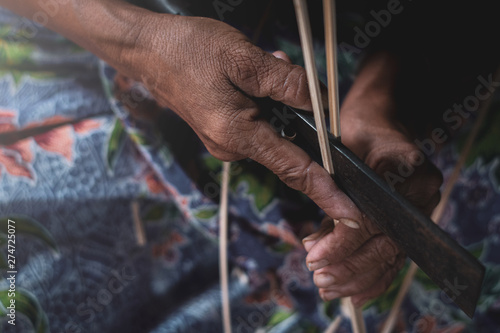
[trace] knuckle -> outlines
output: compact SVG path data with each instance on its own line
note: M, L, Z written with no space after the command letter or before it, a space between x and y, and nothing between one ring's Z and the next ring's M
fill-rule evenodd
M303 68L298 66L294 66L294 67L290 74L287 78L285 84L286 88L287 88L285 93L290 96L300 104L305 104L309 101L310 96L308 92L308 83L306 73Z
M289 161L279 161L276 166L276 172L275 172L280 179L289 186L296 190L300 191L306 194L310 193L310 190L312 182L311 175L310 171L312 163L315 163L310 159L299 164L290 167L287 163Z
M228 161L226 162L234 161L238 159L235 155L226 151L219 146L212 143L205 143L205 145L209 153L216 158L222 161Z
M355 262L351 260L346 260L343 264L343 278L347 280L353 277L357 274L360 273L360 267L359 263Z
M233 148L232 141L228 132L227 133L228 128L226 124L217 122L206 128L203 134L209 141L209 148L220 150L228 152L232 152Z
M209 153L216 158L223 161L234 161L242 158L241 157L233 146L232 144L228 144L228 142L223 140L218 136L211 136L209 137L205 136L202 140Z
M210 152L216 154L220 151L226 153L248 156L253 143L253 139L249 140L252 124L243 119L242 113L237 112L229 113L229 117L226 115L221 115L216 121L212 121L209 126L202 127L202 137L205 138L204 142Z
M383 262L384 261L391 258L396 257L399 252L398 248L397 247L392 240L385 236L379 236L381 237L377 237L375 244L376 255L379 260Z
M427 162L427 159L423 153L415 146L412 145L414 144L409 144L408 153L406 153L405 160L406 158L406 163L411 166L419 166Z
M259 52L255 52L254 46L247 42L238 43L238 47L233 47L226 55L228 66L227 74L232 82L240 86L258 88L258 76L259 70L266 70L266 68L261 68L265 65L262 59L263 55Z
M365 253L363 254L357 254L350 257L343 262L344 274L344 278L348 280L358 274L363 273L371 272L370 275L373 275L376 270L374 270L375 264L380 265L373 260L370 255Z
M357 265L349 261L344 263L343 262L341 269L342 274L338 274L337 281L338 284L342 284L350 281L359 273L359 269Z
M341 259L348 258L352 253L357 246L354 242L348 239L344 239L341 243L333 244L332 245L336 249L333 251L338 259Z
M307 78L305 70L299 66L294 65L289 68L289 72L285 75L276 75L272 77L282 78L277 82L273 82L271 91L271 95L274 99L283 100L293 100L297 103L301 105L308 103L309 98Z
M326 297L326 289L324 288L320 288L319 291L319 295L322 300L326 302L327 301L329 301L328 297Z

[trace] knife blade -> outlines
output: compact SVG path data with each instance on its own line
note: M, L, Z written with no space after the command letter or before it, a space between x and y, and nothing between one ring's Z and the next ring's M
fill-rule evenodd
M397 243L407 254L441 289L450 299L440 298L444 301L453 302L471 318L474 314L486 268L471 254L453 239L429 218L422 213L401 195L394 190L370 168L336 138L329 134L329 143L335 171L334 179L337 185L346 193L362 212L368 216L380 229L384 233ZM309 115L284 105L273 107L273 113L280 119L282 124L281 128L294 135L293 142L307 152L317 163L322 164L317 135L314 119Z

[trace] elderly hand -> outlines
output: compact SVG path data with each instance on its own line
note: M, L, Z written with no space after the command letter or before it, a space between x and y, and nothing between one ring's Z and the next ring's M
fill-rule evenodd
M396 119L392 93L395 71L394 64L397 63L385 54L368 59L364 69L360 73L344 103L341 111L342 121L342 139L344 144L350 148L396 190L426 214L430 214L439 201L440 197L439 189L442 182L441 172L428 161ZM341 222L334 229L332 219L325 219L319 231L303 240L304 246L309 253L306 259L310 269L314 271L314 281L318 288L321 296L324 300L331 300L338 297L352 296L353 305L361 306L364 302L381 294L385 291L403 265L405 256L393 241L379 231L373 222L361 215L353 221L342 215L329 215ZM347 228L355 221L359 229Z
M61 33L102 58L124 75L144 84L160 104L170 107L191 126L214 156L227 161L249 157L269 168L289 186L306 194L320 206L329 216L346 218L361 221L362 215L348 197L338 189L328 173L302 150L277 134L270 123L263 119L254 98L267 97L301 109L312 109L304 69L289 63L283 54L272 55L251 44L244 35L224 23L209 19L154 13L119 0L100 1L89 0L85 1L60 3L58 9L47 23L47 27ZM27 17L32 17L43 9L38 0L27 0L22 3L15 0L0 0L8 8ZM354 232L346 235L346 248L359 243Z
M352 202L335 184L327 172L298 147L277 135L272 126L261 117L261 112L254 98L268 97L300 109L312 109L304 69L289 63L283 55L276 57L251 44L243 34L223 23L209 19L153 13L119 0L89 0L77 2L60 2L45 26L61 33L105 60L120 72L133 79L143 82L160 104L170 107L191 126L214 156L227 161L249 157L269 168L289 186L306 194L329 216L344 221L322 237L310 238L305 246L309 253L307 260L310 269L315 270L315 280L324 298L329 299L340 296L355 295L358 301L377 295L394 275L402 256L392 242L382 235L374 225L364 217ZM413 147L404 137L378 136L377 132L368 132L379 127L361 117L361 122L353 124L352 129L367 130L363 137L373 144L365 145L349 138L350 123L343 127L344 142L359 154L358 146L370 146L364 157L367 162L378 171L393 167L395 155L410 158ZM416 172L412 181L408 180L404 185L407 194L416 193L418 197L435 198L440 178L424 177L419 181L420 173ZM31 19L45 8L36 0L1 0L2 5ZM359 103L366 110L370 110L372 105ZM432 206L435 202L420 201L424 205Z
M309 110L311 106L305 71L302 67L290 64L284 53L270 54L251 44L245 36L235 29L223 23L211 19L162 15L154 15L143 28L136 46L127 51L122 58L133 64L126 74L143 82L159 102L175 111L192 127L212 154L219 159L227 161L250 158L264 165L276 174L289 186L306 194L313 200L329 215L358 219L362 215L347 196L338 189L328 173L302 150L279 135L270 123L261 117L262 113L270 110L261 110L254 98L268 97L294 107Z
M329 216L342 222L332 230L332 223L325 223L320 233L306 239L304 246L308 252L307 263L309 269L315 271L314 280L324 300L354 295L353 301L358 305L385 291L404 261L404 256L395 244L361 213L348 197L338 189L327 172L303 151L277 134L269 122L263 119L255 98L268 97L297 108L311 110L311 105L304 68L291 64L285 55L278 53L274 56L253 45L238 31L221 22L203 18L171 17L168 25L161 15L151 20L151 29L145 29L138 40L140 76L157 100L177 113L192 127L213 155L222 160L230 161L249 157L262 164L279 176L287 185L308 195ZM347 119L343 119L343 135L346 143L380 174L389 171L396 171L401 157L411 163L418 150L396 126L356 117L357 112L345 112ZM429 212L439 199L440 173L426 161L397 189ZM347 108L373 108L371 104L365 104L362 99L350 99ZM360 132L363 141L371 144L360 144Z
M334 228L332 219L328 218L323 221L320 231L304 239L304 247L308 252L307 261L310 269L314 271L314 281L318 288L321 296L324 300L331 300L338 297L352 296L354 306L360 306L370 299L378 296L386 290L404 263L405 255L391 239L380 232L373 222L363 216L357 221L358 229L352 229L347 227L352 221L344 219L340 216L335 216L341 222ZM396 186L397 190L423 211L429 214L440 199L439 190L441 182L441 175L434 166L427 161L421 163L418 159L422 156L417 147L412 144L395 130L393 133L388 132L385 136L380 134L373 138L374 143L372 149L368 152L365 160L367 164L383 177L387 171L399 176L398 167L405 160L405 166L413 164L415 172Z

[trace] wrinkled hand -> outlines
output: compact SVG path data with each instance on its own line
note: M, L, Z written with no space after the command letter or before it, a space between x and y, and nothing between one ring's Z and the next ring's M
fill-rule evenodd
M191 126L214 156L227 161L249 157L269 168L291 187L308 195L327 215L345 221L318 241L307 242L309 267L316 270L315 279L324 297L327 289L340 295L374 295L371 291L381 275L387 282L387 265L397 266L394 260L397 250L359 211L349 198L338 189L328 173L299 148L277 135L271 125L260 117L261 111L253 98L268 97L297 108L309 110L311 106L304 69L290 64L283 55L279 59L254 46L239 32L223 23L208 19L152 13L123 1L89 1L60 3L60 11L49 19L46 26L61 33L102 58L126 76L143 82L159 103L172 109ZM37 0L15 1L2 1L9 8L26 17L33 17L43 9ZM378 161L386 161L387 151L373 149L372 165L382 169L385 164L377 165ZM320 280L320 273L328 273L334 281ZM420 185L415 181L416 193L420 193ZM352 221L356 221L359 229L353 229Z
M332 219L325 219L319 231L304 240L304 246L308 252L307 261L314 272L314 281L318 288L321 296L324 300L331 300L338 297L352 296L352 300L355 306L360 306L370 299L378 296L386 290L404 263L405 255L391 239L380 232L373 222L363 216L357 222L359 229L349 229L344 225L352 222L340 219L340 223L334 228ZM393 181L394 188L425 213L429 214L439 201L440 197L439 189L442 179L440 172L427 160L419 150L397 126L376 127L362 119L347 122L351 126L344 126L343 137L345 144L351 147L373 169L383 178L393 179L386 175L395 175L404 181ZM405 171L402 176L398 168ZM405 172L413 169L414 173Z
M261 117L261 111L255 102L255 98L268 97L300 109L311 110L311 105L305 71L302 67L290 64L284 53L270 54L253 45L240 32L225 24L211 19L187 17L172 17L167 25L159 16L151 19L151 29L145 28L137 42L134 52L140 67L140 75L136 74L160 103L172 109L189 124L214 156L225 161L237 160L249 157L267 167L289 186L306 194L331 216L344 216L355 219L361 215L349 198L338 189L328 173L302 150L277 134L272 125Z
M124 53L124 57L136 63L138 72L131 76L139 77L159 103L172 109L191 126L212 154L221 160L230 161L249 157L267 167L289 186L306 194L328 215L342 221L331 233L331 225L325 224L323 231L327 230L304 244L309 253L306 261L310 269L315 271L314 278L324 299L356 294L354 301L358 303L381 293L394 277L402 262L403 256L393 242L381 234L377 227L363 215L346 195L338 189L328 173L302 150L277 134L269 122L263 119L255 98L268 97L300 109L311 110L311 105L304 68L290 64L283 54L271 55L250 43L240 32L223 23L203 18L169 17L168 21L162 16L155 16L150 23L151 29L143 28L131 55ZM385 168L393 168L387 161L396 161L395 155L407 156L408 148L415 149L411 144L394 147L387 144L393 141L393 137L384 138L373 132L373 142L379 142L366 155L366 161L379 172ZM408 180L407 184L417 184L416 193L421 193L420 183ZM440 185L431 187L435 193ZM396 139L395 143L408 142Z

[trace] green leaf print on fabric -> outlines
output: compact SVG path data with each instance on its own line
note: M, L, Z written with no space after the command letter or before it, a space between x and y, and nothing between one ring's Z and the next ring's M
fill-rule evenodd
M24 77L28 77L39 80L44 80L56 78L58 77L56 73L50 72L31 72L27 70L19 70L15 69L5 70L0 69L0 77L3 77L8 75L12 76L14 82L17 87Z
M277 191L280 180L273 173L254 161L248 160L242 160L244 161L232 162L230 172L231 176L230 181L230 189L235 193L242 191L244 195L252 196L256 211L260 212L264 211L272 202L277 197ZM210 155L204 158L204 162L205 166L211 173L215 175L216 180L220 182L222 174L222 162Z
M12 294L8 290L0 290L0 301L4 307L9 306L11 299L15 299L16 312L25 315L31 323L36 333L46 333L50 332L48 324L48 319L35 296L30 293L26 290L20 288L16 289L15 296L11 298ZM7 309L0 307L0 316L6 320L11 319L5 315L8 313L6 311Z
M5 287L0 290L0 315L8 320L6 307L11 303L11 299L15 300L16 312L25 315L30 321L37 333L41 333L50 332L47 317L40 305L36 297L26 290L21 287L16 288L15 294L10 291L9 287ZM29 217L23 216L9 216L0 218L0 245L7 245L6 236L8 234L9 225L15 227L15 232L16 240L19 236L26 235L33 236L42 241L58 254L58 247L56 242L48 230L39 222ZM1 268L6 269L7 265L5 256L3 253L0 257L0 262ZM9 223L9 219L14 222Z
M218 213L218 207L205 207L195 211L194 216L198 219L203 221L207 221L213 219Z
M124 138L125 140L126 134L122 122L118 119L116 119L114 126L108 141L106 156L107 165L109 170L113 170L118 156L120 151L123 146Z
M48 230L39 222L31 218L24 216L12 216L8 217L0 218L0 233L7 234L8 224L9 219L15 222L16 238L22 235L28 235L33 236L38 239L42 241L52 249L56 252L59 252L58 247L56 242Z
M144 134L138 131L132 130L128 133L128 134L132 140L134 142L139 145L144 146L148 146L148 141Z
M150 221L154 221L159 220L164 217L167 209L164 205L159 204L152 207L146 212L142 218L144 222Z
M259 175L256 173L247 173L246 170L239 175L232 177L230 187L235 192L243 186L246 188L245 194L249 195L253 197L253 202L257 211L262 212L275 199L277 190L278 179L272 172L266 172Z
M208 169L209 170L213 172L220 171L222 167L222 161L216 158L211 155L208 155L204 157L204 162L206 166Z
M279 243L272 245L271 244L271 249L273 252L280 253L284 253L282 254L288 253L294 249L295 247L291 244L283 242L279 242Z
M293 313L291 312L285 311L281 309L279 309L272 315L268 322L267 327L271 328L271 327L275 326L280 323L289 318Z
M24 43L9 42L0 38L0 68L7 69L13 66L20 65L29 64L33 64L32 55L36 49L33 45Z

